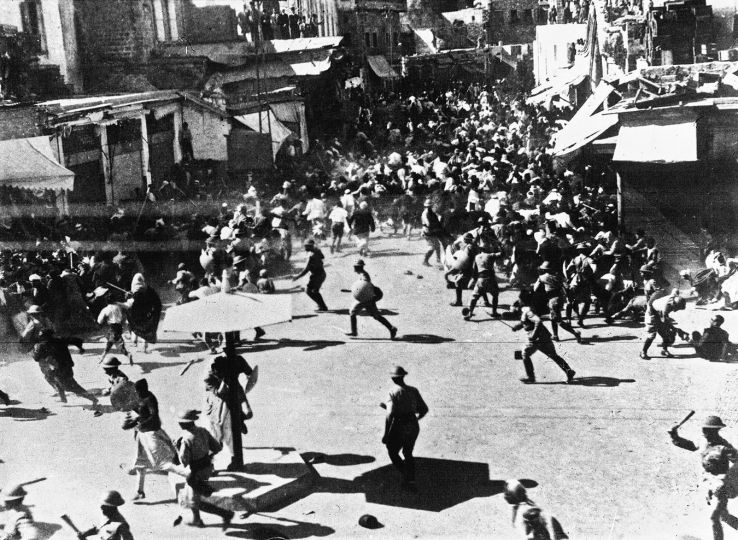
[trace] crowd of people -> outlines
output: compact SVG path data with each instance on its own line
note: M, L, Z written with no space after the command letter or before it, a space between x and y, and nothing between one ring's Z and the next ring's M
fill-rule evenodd
M355 262L348 335L358 336L357 314L365 310L396 338L399 330L383 317L376 304L383 296L365 269L372 255L371 237L381 230L390 236L422 239L428 246L421 263L439 266L438 282L455 293L451 304L460 308L460 320L473 321L479 300L492 309L491 317L515 321L512 330L526 330L528 343L520 354L525 370L524 384L537 383L531 357L537 350L552 359L562 370L567 382L576 384L576 372L555 350L561 328L581 342L590 317L602 317L608 325L623 317L645 317L645 337L641 358L648 359L649 347L659 334L664 357L678 336L694 345L697 355L712 360L725 360L735 352L718 314L707 329L690 334L678 328L670 315L686 307L686 300L664 277L664 262L654 239L641 229L628 234L619 224L614 183L588 166L576 171L555 164L550 153L552 138L570 113L528 105L521 96L504 92L503 88L471 84L409 96L392 94L362 98L346 139L321 141L303 175L284 181L276 194L253 182L237 201L225 201L208 213L202 208L190 216L152 216L139 225L137 217L121 211L83 224L66 222L44 237L55 249L6 250L0 259L0 284L6 296L6 311L49 384L63 397L66 390L91 400L98 415L97 401L74 380L69 345L84 346L71 336L105 329L107 341L101 363L109 379L111 399L133 404L123 428L136 430L137 458L131 472L137 475L136 499L143 498L146 470L167 470L186 478L184 505L193 511L189 524L201 527L200 510L220 515L226 528L234 515L206 502L213 455L229 445L225 379L215 359L206 382L210 431L195 426L197 412L186 410L177 418L185 434L177 445L161 429L157 401L144 379L131 383L121 371L119 359L108 355L115 347L133 363L136 359L124 343L125 326L146 345L155 342L162 302L138 257L126 251L126 242L136 239L152 242L186 239L199 249L199 259L182 260L172 281L180 303L194 302L221 289L225 279L233 289L257 293L274 293L273 275L290 272L293 243L301 242L307 254L307 265L293 279L309 276L306 292L321 313L329 310L320 292L326 277L322 245L332 254L345 250L344 237L354 238L360 259ZM412 450L419 431L417 421L429 411L417 390L404 384L405 370L398 366L391 375L396 386L389 396L387 425L406 426L400 432L385 432L384 442L407 487L414 489ZM554 525L529 500L522 485L509 482L510 504L527 506L523 517L543 530ZM122 498L115 492L106 494L103 515L117 522ZM517 299L507 311L499 310L498 299L502 286L515 290ZM201 337L216 355L221 343L217 335L205 334ZM106 249L88 250L89 240L106 238ZM245 390L241 388L244 422L251 414ZM243 374L253 378L253 371L244 360ZM472 290L467 306L463 294Z

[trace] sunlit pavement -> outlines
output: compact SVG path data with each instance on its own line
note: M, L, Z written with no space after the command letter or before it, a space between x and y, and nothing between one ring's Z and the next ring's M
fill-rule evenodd
M565 377L553 363L539 355L533 356L539 385L522 385L523 365L513 357L525 338L477 308L474 321L464 322L459 309L449 306L453 292L445 289L441 269L421 266L424 242L384 238L374 242L366 269L385 294L380 306L399 330L397 341L388 341L386 329L368 317L359 319L359 339L348 338L350 295L340 291L351 287L355 248L326 257L328 278L322 290L331 312L318 314L304 292L294 294L294 322L269 327L263 340L242 352L260 371L259 382L249 396L255 415L244 438L246 462L250 461L248 447L294 447L312 461L319 476L310 494L283 507L238 520L223 534L218 519L205 515L206 529L171 526L179 511L164 476L150 475L143 504L131 504L136 481L119 466L132 464L135 448L132 432L121 430L121 415L110 412L94 418L87 402L72 395L67 405L58 403L33 360L14 353L0 370L0 385L15 401L0 418L0 481L47 479L28 487L28 503L55 538L75 537L58 518L66 512L82 530L100 520L98 499L105 490L118 489L128 501L122 508L136 538L266 538L280 534L289 538L366 536L394 538L458 537L517 538L510 527L511 510L500 495L503 480L522 477L538 484L529 491L531 498L559 518L571 538L709 538L710 531L706 508L696 494L701 469L699 456L671 446L667 430L693 408L698 413L681 429L684 436L697 440L703 416L717 412L732 428L737 418L736 365L711 363L693 357L693 350L681 345L672 349L677 358L638 359L644 329L634 325L605 326L601 318L589 319L583 333L589 342L580 346L563 331L557 348L577 373L577 384L563 385ZM190 341L168 342L178 336L163 335L151 354L134 353L135 367L122 366L132 380L145 376L159 400L165 430L174 438L180 433L173 417L181 407L201 407L208 354L203 346ZM384 416L379 406L390 386L389 369L399 363L410 373L406 382L419 388L430 408L417 443L419 493L403 492L380 442ZM74 355L77 380L88 389L103 388L106 380L97 363L103 343L88 344L89 355ZM679 319L684 330L701 329L707 313L695 312ZM385 527L373 531L357 526L363 513L374 514ZM516 294L503 288L500 303L508 306ZM726 428L724 437L738 444L738 431ZM735 340L738 326L731 320L725 324ZM183 374L179 374L190 360L203 358ZM277 280L278 289L292 287L290 280Z

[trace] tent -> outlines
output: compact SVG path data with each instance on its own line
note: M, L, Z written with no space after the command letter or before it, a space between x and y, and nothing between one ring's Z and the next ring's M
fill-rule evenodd
M398 79L399 77L388 61L384 56L378 55L373 56L369 55L367 58L368 63L374 73L379 77L385 79Z
M255 112L233 117L238 121L252 130L267 133L271 130L272 147L273 157L275 157L282 145L289 137L293 132L278 120L273 111L267 111ZM261 131L259 124L259 115L261 115Z
M0 171L0 186L9 186L28 189L73 190L74 185L74 173L63 166L55 159L48 136L40 136L31 138L0 141L0 163L4 164Z

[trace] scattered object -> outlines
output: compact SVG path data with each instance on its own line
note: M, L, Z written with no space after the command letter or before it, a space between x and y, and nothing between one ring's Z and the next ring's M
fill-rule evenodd
M60 516L61 520L71 528L78 536L82 534L82 531L76 527L76 526L71 519L67 514L64 514Z
M416 279L423 279L423 277L424 276L420 275L415 276L418 278Z
M197 361L203 360L201 359L192 359L194 360L190 360L181 371L179 375L181 376L185 374L192 365Z
M376 529L384 527L377 519L375 516L368 514L363 514L359 519L359 525L365 528L370 529Z
M406 275L413 275L413 272L409 270L407 270L403 273Z

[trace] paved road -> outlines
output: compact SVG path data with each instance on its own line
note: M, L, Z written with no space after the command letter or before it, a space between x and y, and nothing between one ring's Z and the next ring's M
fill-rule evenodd
M274 512L235 522L226 537L264 538L264 526L295 539L313 536L511 538L510 511L499 492L502 479L527 478L539 484L530 490L531 498L557 515L572 538L708 538L709 526L694 493L700 471L699 457L671 446L666 431L691 408L698 412L683 431L685 437L699 437L699 419L715 411L736 419L735 365L709 363L690 357L688 348L674 349L685 358L641 360L637 357L643 330L629 326L609 328L594 318L584 333L592 342L581 346L566 338L557 348L577 372L579 384L563 385L563 374L548 359L534 357L539 384L527 386L518 382L524 367L512 357L524 338L478 311L478 322L463 322L459 309L448 306L453 293L443 287L441 270L420 266L423 242L384 238L376 243L366 268L386 295L379 306L388 311L402 338L390 343L384 328L369 318L359 320L360 339L347 339L349 295L339 291L351 285L353 252L326 257L330 264L324 290L329 307L344 312L319 314L304 293L294 296L295 322L267 328L267 338L248 352L249 361L260 366L260 381L250 396L255 413L245 446L294 447L303 452L320 452L333 457L316 468L323 478L313 493ZM0 419L0 479L3 483L46 475L47 481L29 487L29 500L41 521L60 523L58 516L68 512L84 527L97 517L97 493L119 488L128 499L135 491L134 480L118 467L132 460L134 445L131 433L120 429L120 417L111 413L95 419L83 401L73 396L65 407L57 403L34 363L20 355L8 353L8 365L0 369L0 386L18 400ZM420 388L430 408L416 448L420 492L416 496L401 493L380 442L383 412L378 406L389 388L388 369L398 362L409 371L408 383ZM165 428L176 436L175 411L200 404L202 397L202 363L179 377L182 366L191 359L206 357L201 347L185 343L160 343L150 355L136 354L137 366L123 369L134 379L144 374L160 401ZM216 524L201 531L169 526L178 511L170 497L165 476L149 477L146 503L122 507L137 538L224 538ZM105 382L95 354L75 355L78 380L87 388L101 388ZM360 514L374 513L386 527L375 532L355 525ZM509 305L515 293L504 291L500 303ZM738 432L728 428L725 437L738 443ZM43 404L51 410L49 417L36 412ZM89 346L99 353L102 342ZM282 279L277 287L292 286ZM53 537L65 538L63 529Z

